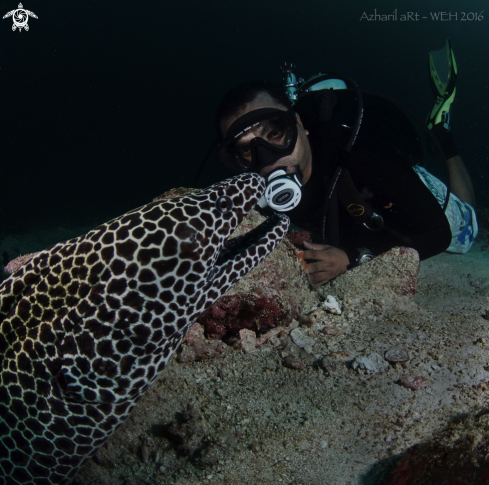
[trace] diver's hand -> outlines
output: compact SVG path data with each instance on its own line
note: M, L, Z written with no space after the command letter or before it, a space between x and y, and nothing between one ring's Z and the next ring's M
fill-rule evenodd
M309 279L314 289L315 289L346 271L349 264L349 259L346 253L342 250L333 246L316 244L311 243L304 241L304 246L306 249L303 253L303 260L315 260L315 262L309 264L308 270L309 274Z

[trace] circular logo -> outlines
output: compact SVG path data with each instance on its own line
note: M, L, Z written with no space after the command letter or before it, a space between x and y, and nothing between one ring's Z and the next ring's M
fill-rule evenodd
M363 215L365 211L365 209L362 205L358 204L350 204L347 208L347 210L350 216L355 217L359 217Z
M294 194L292 190L290 189L286 189L281 191L273 197L273 203L279 205L284 205L288 203L292 198Z
M25 27L28 21L28 15L25 9L17 9L13 15L13 21L17 28L21 29L21 28Z

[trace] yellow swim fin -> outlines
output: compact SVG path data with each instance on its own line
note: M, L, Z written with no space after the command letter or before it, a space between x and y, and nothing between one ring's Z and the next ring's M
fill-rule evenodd
M433 106L427 118L426 124L430 130L435 125L443 121L446 129L449 129L449 121L451 105L455 98L456 90L455 86L457 77L457 66L453 50L449 39L447 39L444 47L437 51L432 51L428 54L429 62L430 86L434 96Z

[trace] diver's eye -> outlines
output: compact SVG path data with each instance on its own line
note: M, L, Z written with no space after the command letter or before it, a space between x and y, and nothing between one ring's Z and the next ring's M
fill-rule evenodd
M236 148L236 151L240 157L247 159L251 156L251 149L249 145L244 145L246 146L241 146Z
M233 203L230 197L226 196L221 196L216 202L216 209L220 212L224 214L232 210L233 206Z
M285 130L279 129L280 128L275 128L268 132L266 137L268 141L276 145L280 146L285 144L286 134Z

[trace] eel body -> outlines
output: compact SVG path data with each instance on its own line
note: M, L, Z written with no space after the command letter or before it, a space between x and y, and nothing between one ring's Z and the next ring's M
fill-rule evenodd
M194 193L156 201L129 212L94 229L85 235L53 246L39 253L0 285L0 485L34 484L38 485L69 484L83 465L127 418L137 402L163 369L198 316L273 250L286 234L289 222L287 216L275 215L247 234L228 240L229 236L257 203L265 188L263 177L253 174L243 174Z

